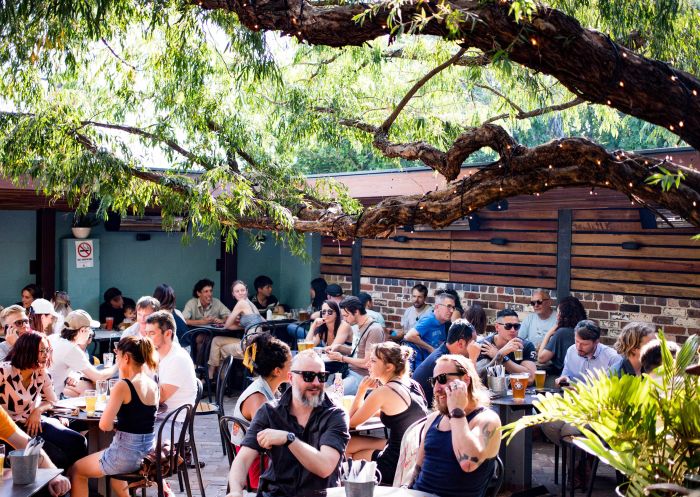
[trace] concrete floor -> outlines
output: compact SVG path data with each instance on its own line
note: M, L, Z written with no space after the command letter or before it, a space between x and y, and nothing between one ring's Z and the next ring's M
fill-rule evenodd
M222 450L216 415L197 416L195 422L195 436L200 460L205 462L206 466L202 470L206 497L224 497L226 493L226 484L229 467L227 459ZM561 487L554 484L554 448L552 444L536 440L533 444L533 486L543 485L550 492L543 495L561 495ZM600 464L594 486L593 497L606 497L614 495L614 490L616 483L614 471L608 466ZM193 495L202 496L196 478L195 470L190 469L190 478L192 485ZM225 405L226 414L233 413L236 397L226 398ZM176 479L170 479L171 486L178 496L185 496L184 492L180 493ZM499 495L506 497L513 494L505 489ZM577 490L576 497L586 496L584 491ZM152 488L148 495L156 495Z

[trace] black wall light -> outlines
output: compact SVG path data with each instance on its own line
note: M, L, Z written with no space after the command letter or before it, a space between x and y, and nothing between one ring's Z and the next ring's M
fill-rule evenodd
M401 235L391 238L395 241L401 243L407 243L410 239L409 237Z
M498 245L502 246L507 244L508 242L508 240L504 238L492 238L490 241L491 244Z
M633 241L629 241L631 242L623 242L622 245L621 245L623 249L628 250L638 250L644 246L640 243Z

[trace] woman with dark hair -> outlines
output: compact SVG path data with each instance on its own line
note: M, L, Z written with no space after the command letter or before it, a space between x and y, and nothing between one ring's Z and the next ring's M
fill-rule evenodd
M35 284L27 284L21 291L21 304L27 311L34 300L39 298L43 298L43 291L41 287Z
M559 376L563 368L565 356L568 349L575 341L575 334L574 329L577 323L588 318L586 312L580 301L576 297L569 296L560 300L558 305L557 324L545 334L538 350L538 362L542 364L552 361L546 369L548 374Z
M326 298L326 293L327 283L324 278L319 277L312 280L310 284L310 289L311 305L309 310L311 313L319 311L321 309L322 305Z
M155 417L159 400L159 389L157 384L143 372L145 364L151 371L156 371L155 348L149 337L126 336L117 343L116 356L121 380L111 390L108 402L99 422L99 426L102 431L109 432L115 430L114 438L107 449L89 455L77 461L70 471L72 489L71 493L72 497L88 497L88 479L117 474L129 473L138 470L144 457L153 447L155 438L154 431ZM127 482L112 479L111 483L113 491L120 497L129 497Z
M323 302L320 312L320 317L313 321L306 339L314 342L314 346L326 347L330 347L334 350L340 346L352 347L352 343L353 333L351 327L341 318L340 309L337 303L333 301L327 300Z
M236 418L251 421L260 407L267 402L274 401L280 397L279 387L287 381L291 369L292 355L288 345L266 333L257 333L248 340L244 357L244 365L258 377L242 392L236 403L233 414ZM259 459L249 469L249 477L252 488L257 488L260 474ZM232 435L232 442L239 447L243 436Z
M186 323L184 317L180 311L176 309L176 298L174 290L170 285L163 283L155 288L152 296L160 302L160 310L164 310L172 314L176 324L176 335L178 339L188 332L189 328ZM184 343L179 339L181 346L185 347L189 345L189 343Z
M373 346L369 359L369 376L364 377L360 383L350 411L350 427L354 428L379 412L380 420L389 430L389 439L353 435L346 450L347 454L355 459L361 459L377 461L377 466L382 476L382 483L386 485L392 484L400 453L401 441L406 430L416 421L426 416L427 410L421 387L413 380L408 378L409 360L412 350L392 342L384 342ZM365 399L365 395L370 388L371 392Z
M32 330L43 333L47 336L59 331L55 326L59 315L54 309L53 305L49 301L42 298L39 298L34 300L29 308L29 312L30 326Z
M487 318L486 314L481 305L477 304L473 304L464 312L464 317L474 328L478 336L485 335L487 322Z
M8 361L0 364L0 383L3 387L0 391L0 404L20 428L32 437L41 434L46 443L44 449L57 466L66 469L79 459L87 454L87 443L82 435L66 427L57 419L42 416L57 400L51 379L46 370L47 363L52 354L52 350L46 337L38 332L31 331L21 335L7 357Z

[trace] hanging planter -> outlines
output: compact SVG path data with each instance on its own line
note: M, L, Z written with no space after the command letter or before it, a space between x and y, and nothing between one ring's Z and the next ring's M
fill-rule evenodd
M74 237L80 239L84 239L89 237L91 232L92 227L96 226L99 222L93 213L88 213L83 215L75 214L73 221L72 232Z
M74 237L75 238L80 239L84 239L88 238L91 232L92 227L72 227L72 233Z

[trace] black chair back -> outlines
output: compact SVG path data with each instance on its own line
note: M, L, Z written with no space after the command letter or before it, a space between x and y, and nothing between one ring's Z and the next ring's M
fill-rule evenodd
M502 460L501 460L500 456L496 456L494 474L487 488L485 493L485 497L496 497L498 494L503 484L505 477L504 465Z
M220 418L219 425L220 431L226 442L226 451L230 465L235 458L236 454L235 445L232 440L231 436L235 429L241 436L245 436L249 425L248 421L232 416L224 416Z
M216 389L216 403L219 408L220 415L224 415L224 396L227 385L228 386L230 378L234 370L234 356L229 356L220 367L218 373Z
M185 404L166 415L160 424L157 435L156 448L157 461L156 462L156 481L158 484L158 497L164 497L163 487L162 482L164 478L176 473L179 469L180 463L184 464L185 458L185 442L187 433L193 419L193 406L189 404ZM168 471L164 474L162 463L162 457L167 454L168 464ZM178 422L182 422L181 428L178 433ZM166 436L165 441L163 437L164 432Z

